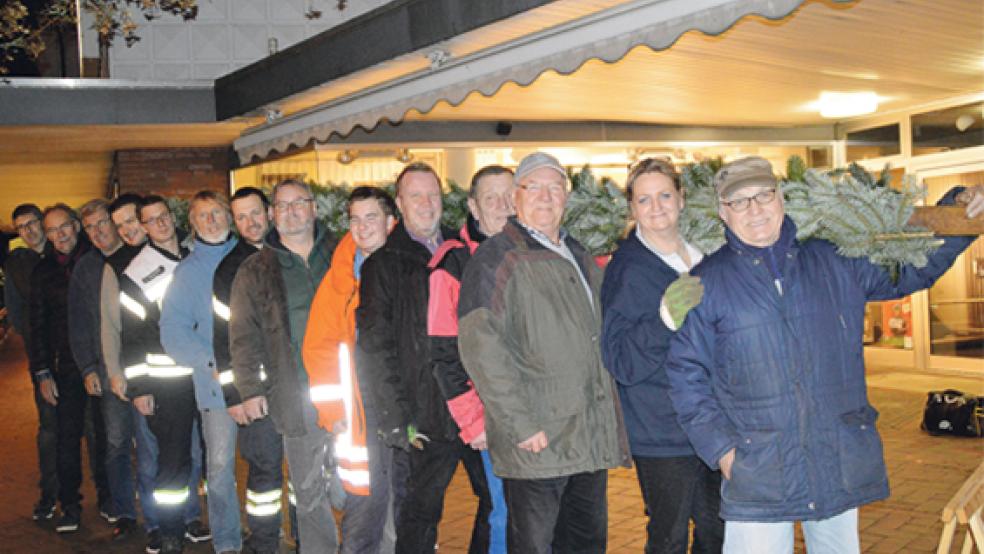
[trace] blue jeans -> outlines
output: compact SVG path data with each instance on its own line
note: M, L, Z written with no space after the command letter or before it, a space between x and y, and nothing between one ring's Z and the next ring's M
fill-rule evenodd
M54 506L58 498L59 485L57 467L58 418L56 408L42 398L39 385L35 381L34 386L35 403L38 413L39 421L36 438L40 473L39 488L40 492L39 503L48 506Z
M109 380L104 378L103 387L104 394L100 401L106 432L106 473L113 501L114 516L136 520L135 489L131 453L134 436L134 421L138 415L129 402L125 402L110 392Z
M794 540L794 522L777 522L773 523L726 521L723 554L755 554L762 553L779 554L792 553ZM801 521L808 554L856 554L860 552L858 530L858 509L854 508L832 517L816 521Z
M494 474L490 457L487 450L482 450L481 455L492 505L492 510L489 515L490 532L489 547L489 554L506 554L507 550L506 534L507 522L507 510L504 497L502 480Z
M135 424L135 435L137 447L137 465L138 487L145 528L148 532L160 528L153 494L158 467L157 461L159 452L157 441L150 429L145 417L132 407ZM197 424L193 431L191 451L192 461L191 475L189 481L189 487L192 492L185 507L184 518L186 523L201 519L201 507L198 489L202 471L202 446Z
M242 542L235 470L238 426L225 409L206 409L201 411L202 430L205 438L207 457L208 504L209 521L213 537L214 550L218 552L242 550Z

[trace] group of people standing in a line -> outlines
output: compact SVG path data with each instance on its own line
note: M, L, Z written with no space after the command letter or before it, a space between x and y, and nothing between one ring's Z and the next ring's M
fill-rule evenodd
M6 265L5 309L26 343L39 415L40 496L33 518L52 519L60 503L57 532L74 532L80 525L81 444L86 416L94 422L88 442L100 512L121 539L137 531L137 497L147 534L146 553L181 553L184 541L212 540L215 552L278 552L284 511L300 552L425 553L434 551L447 488L460 461L478 501L469 553L604 553L607 541L607 470L634 462L649 518L646 552L711 552L792 553L793 521L802 521L809 552L858 553L857 507L889 495L875 409L867 401L861 344L864 302L903 296L932 284L975 237L947 237L922 269L903 265L895 276L864 259L842 257L827 241L798 242L771 165L759 157L725 164L714 180L728 243L715 253L702 253L682 239L676 223L684 203L677 171L665 160L645 159L631 167L625 189L634 223L604 270L561 226L570 185L565 169L553 156L537 151L516 167L485 166L471 179L468 220L460 231L441 227L441 180L429 165L410 163L396 179L395 199L379 188L356 187L348 200L350 232L335 238L318 223L318 206L308 185L290 179L276 185L269 198L257 188L240 188L231 198L206 190L190 199L190 237L181 236L165 198L127 194L81 207L18 205L12 218L25 247L12 251ZM984 187L951 190L942 203L965 202L971 218L984 213ZM236 494L236 444L249 469L245 499ZM288 510L283 509L283 457L289 467ZM207 490L208 527L202 523L199 490ZM241 505L251 531L243 540Z

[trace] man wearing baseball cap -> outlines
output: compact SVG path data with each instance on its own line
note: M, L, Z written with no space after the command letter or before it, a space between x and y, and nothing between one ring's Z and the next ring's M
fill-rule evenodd
M726 225L726 244L691 271L704 283L704 300L688 314L672 344L665 368L672 387L671 397L680 422L699 456L712 468L723 471L721 516L725 521L724 553L793 553L793 522L801 520L808 552L858 553L859 547L857 507L888 497L889 492L881 441L875 425L878 413L867 400L862 345L865 302L899 298L932 285L976 237L947 237L925 267L902 266L895 281L885 268L862 258L848 258L838 254L834 245L823 240L797 241L795 224L784 214L783 196L768 160L750 156L724 165L715 177L720 216ZM972 218L984 212L984 187L979 186L965 194L972 198L967 213ZM952 203L963 188L952 189L940 203Z
M485 406L487 444L495 474L502 477L508 513L508 551L512 553L605 552L607 539L607 469L628 464L628 446L614 382L601 360L599 337L601 330L600 290L602 273L586 250L560 227L570 186L564 169L554 157L538 151L522 159L515 173L515 217L510 217L500 233L487 239L477 250L464 271L459 302L459 350L465 368Z

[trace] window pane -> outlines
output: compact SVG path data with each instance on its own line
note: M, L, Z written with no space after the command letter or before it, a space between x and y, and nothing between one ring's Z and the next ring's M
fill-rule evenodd
M984 145L984 101L962 106L914 115L911 117L913 155L928 154Z
M907 296L899 300L867 303L866 307L864 325L864 345L869 346L897 349L912 349L913 341L912 310L911 298Z
M900 128L898 123L884 126L847 133L847 149L846 154L848 162L900 154L900 144Z

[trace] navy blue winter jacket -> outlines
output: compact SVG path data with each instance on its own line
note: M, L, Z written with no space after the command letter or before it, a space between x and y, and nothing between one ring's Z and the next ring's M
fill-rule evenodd
M606 269L601 294L603 313L603 330L602 353L605 365L614 377L617 383L632 455L647 457L674 457L694 455L694 451L677 419L670 398L670 385L663 366L674 334L662 321L659 314L660 301L667 286L680 275L640 241L635 232L631 232L619 245Z
M881 439L875 427L878 412L868 403L863 360L862 332L865 302L898 298L934 284L975 237L948 237L923 269L904 265L895 284L884 269L864 259L838 256L835 246L825 241L792 242L783 271L782 295L764 262L730 232L726 244L691 271L702 279L705 291L702 303L691 312L673 340L666 366L677 416L700 457L714 469L723 455L736 447L731 479L723 481L721 515L724 520L761 521L817 520L889 496ZM795 233L795 226L787 217L781 233Z

